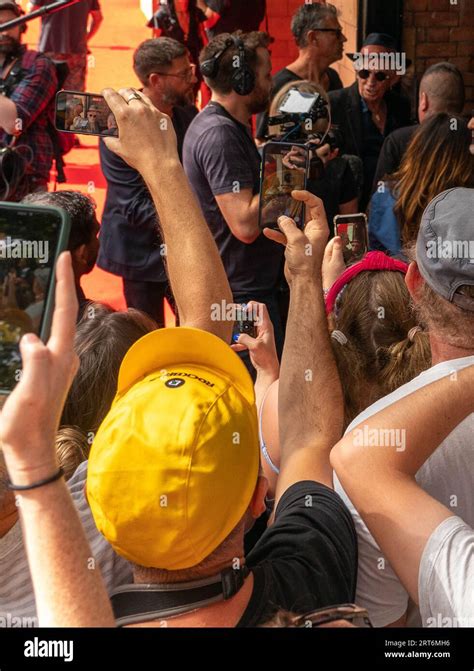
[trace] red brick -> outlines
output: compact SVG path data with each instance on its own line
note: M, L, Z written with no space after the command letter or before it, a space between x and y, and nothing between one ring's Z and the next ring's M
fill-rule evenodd
M462 72L466 72L470 70L472 67L472 58L464 57L455 57L453 58L448 58L449 62L450 62L458 67Z
M429 5L428 9L438 11L448 10L459 13L461 9L461 4L466 0L458 0L458 5L452 5L449 0L429 0Z
M415 14L414 16L415 26L437 27L458 26L459 24L459 15L452 12L444 11L439 12L433 11L435 12L420 12Z
M426 41L431 42L441 42L450 40L450 28L426 28ZM417 30L423 30L422 28ZM451 30L456 30L455 28Z
M417 44L417 56L435 57L436 56L444 58L456 55L457 51L455 43L444 42L442 43L429 42L424 44Z
M413 12L407 11L405 11L403 15L403 25L406 26L412 26L413 24L413 16L414 18Z
M459 42L457 45L457 55L460 56L471 56L473 52L473 44L470 42Z
M429 9L429 4L428 0L411 0L409 4L410 5L410 9L416 12L423 11L425 11Z
M415 31L416 39L416 43L422 43L426 41L426 29L424 28L413 28L414 33Z
M451 28L450 33L450 40L460 42L471 42L471 46L474 53L474 27L463 27L461 28Z
M466 86L469 86L474 87L474 73L472 72L468 72L464 73L464 81Z

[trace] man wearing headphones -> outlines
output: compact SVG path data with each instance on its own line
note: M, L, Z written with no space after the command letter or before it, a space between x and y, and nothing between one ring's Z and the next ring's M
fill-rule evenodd
M225 33L217 36L203 49L200 59L201 71L212 92L211 102L191 123L184 142L183 165L218 246L236 303L245 303L253 299L266 304L274 326L277 347L281 353L283 337L277 302L277 286L282 264L283 248L264 237L258 227L260 169L261 159L251 133L251 116L268 108L272 84L270 56L268 50L269 38L265 33L255 32L244 34L238 32L233 34Z
M17 146L22 145L21 152L27 162L25 174L21 180L19 175L16 185L12 184L7 188L6 176L0 166L0 191L4 200L20 200L26 193L38 190L46 190L53 157L53 143L48 131L49 114L57 86L57 78L55 66L47 57L36 52L27 50L21 43L21 35L27 28L23 25L2 31L0 27L0 123L0 146L6 146L14 139ZM12 1L0 2L0 25L12 20L24 13L20 6Z

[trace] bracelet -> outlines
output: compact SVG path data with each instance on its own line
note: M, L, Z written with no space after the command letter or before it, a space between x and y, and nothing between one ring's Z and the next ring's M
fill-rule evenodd
M24 491L35 489L53 482L60 479L64 474L63 468L59 468L57 472L51 476L47 478L37 482L30 485L26 485L20 486L15 485L9 481L7 483L7 487L9 490Z

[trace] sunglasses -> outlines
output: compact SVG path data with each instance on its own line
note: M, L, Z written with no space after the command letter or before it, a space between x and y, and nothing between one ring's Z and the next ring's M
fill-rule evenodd
M373 628L367 610L354 604L340 604L342 605L319 609L307 614L295 617L293 621L293 626L298 627L312 628L340 620L348 621L357 627L369 628Z
M340 28L337 29L333 28L317 28L313 30L315 30L319 32L334 32L336 36L336 38L341 38L343 34L343 30Z
M369 78L371 74L374 75L375 79L380 82L387 80L390 76L386 73L381 71L370 71L366 69L362 69L357 72L357 76L362 79L365 80Z

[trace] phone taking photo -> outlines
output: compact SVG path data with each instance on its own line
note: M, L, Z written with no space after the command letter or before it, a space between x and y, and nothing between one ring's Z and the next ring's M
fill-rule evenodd
M293 199L290 193L294 190L305 190L307 183L310 161L310 152L307 146L288 143L269 142L264 146L263 153L261 176L259 219L259 229L270 228L279 230L278 223L279 216L287 216L293 219L299 228L304 228L305 222L304 204Z
M344 261L347 266L359 261L364 257L368 250L368 235L367 216L363 213L359 213L348 215L335 215L334 222L335 235L341 237Z
M55 113L55 126L58 131L79 134L99 136L118 136L118 128L115 118L103 96L96 94L63 90L58 92L56 96Z
M45 343L49 336L54 305L55 273L57 256L68 247L70 228L69 215L60 208L12 203L0 203L0 394L9 394L20 379L22 365L19 344L21 337L27 333L36 333Z

